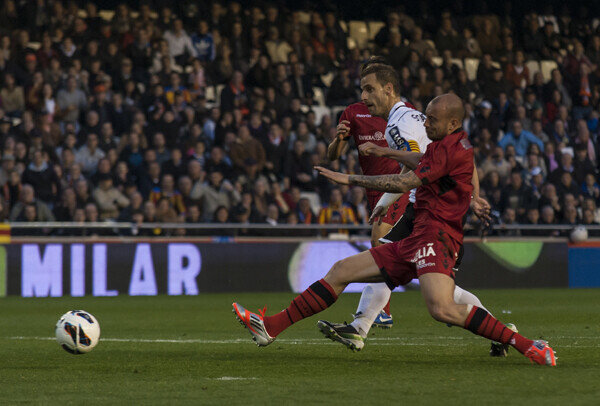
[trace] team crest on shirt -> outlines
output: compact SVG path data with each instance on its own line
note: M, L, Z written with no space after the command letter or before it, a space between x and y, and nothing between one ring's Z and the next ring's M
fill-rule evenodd
M468 139L464 138L460 140L460 142L464 149L467 150L472 148L472 146Z

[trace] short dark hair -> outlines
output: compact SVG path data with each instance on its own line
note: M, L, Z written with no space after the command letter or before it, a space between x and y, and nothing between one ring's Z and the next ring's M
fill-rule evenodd
M361 66L360 77L361 79L370 74L375 74L378 82L383 85L391 83L395 93L400 96L400 84L398 75L395 69L390 65L387 62L382 56L373 56Z

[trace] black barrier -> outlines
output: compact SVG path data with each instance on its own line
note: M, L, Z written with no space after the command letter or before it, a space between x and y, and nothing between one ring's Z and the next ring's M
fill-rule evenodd
M459 270L456 274L456 281L462 288L517 288L568 287L569 280L568 267L568 245L564 243L546 243L534 241L500 241L485 243L466 243L464 258Z
M342 241L310 241L306 242L242 242L104 243L9 244L2 247L4 255L0 255L0 288L5 283L5 289L0 289L0 295L19 295L27 297L78 296L154 295L158 294L181 295L195 295L205 292L235 292L302 291L314 281L322 277L336 261L368 248L368 242L361 243ZM466 244L465 256L457 277L457 283L466 288L568 287L567 243L504 242ZM354 283L349 291L361 291L361 285Z

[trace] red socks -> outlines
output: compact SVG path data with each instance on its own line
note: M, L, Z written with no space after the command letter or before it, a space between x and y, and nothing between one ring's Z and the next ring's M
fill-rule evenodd
M476 334L494 341L511 345L523 354L529 349L533 342L517 333L512 331L486 311L474 305L466 320L464 328L469 330Z
M390 300L388 300L387 304L384 306L383 311L389 316L391 315L390 310Z
M310 286L309 288L293 299L289 307L279 313L272 316L265 316L264 321L265 327L270 336L275 337L288 327L300 320L311 316L324 310L333 304L337 299L337 295L328 283L323 278Z

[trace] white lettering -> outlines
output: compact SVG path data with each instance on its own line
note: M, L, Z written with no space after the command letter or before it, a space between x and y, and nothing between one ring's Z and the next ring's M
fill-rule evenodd
M368 118L373 117L369 114L356 114L356 117L363 118Z
M82 244L73 244L71 247L71 296L76 297L80 297L85 295L85 246Z
M106 244L93 244L93 272L93 286L92 288L94 296L117 296L118 292L115 290L107 290L107 266L106 262L107 258L106 249Z
M416 263L424 258L431 256L436 256L436 255L433 249L433 243L429 243L426 247L419 248L415 253L415 254L412 261L410 262Z
M201 255L197 248L192 244L168 244L168 295L179 295L183 294L194 295L198 295L198 289L196 279L201 270ZM187 266L184 266L183 259L187 259Z
M385 138L384 134L379 131L378 131L373 135L358 135L358 139L361 141L381 141L385 140Z
M41 256L38 244L24 244L22 247L22 297L45 297L49 296L56 297L62 296L62 245L58 244L48 244L45 248L43 258Z
M140 295L157 295L157 290L154 268L152 258L152 254L150 244L137 244L129 289L129 295L133 296Z

